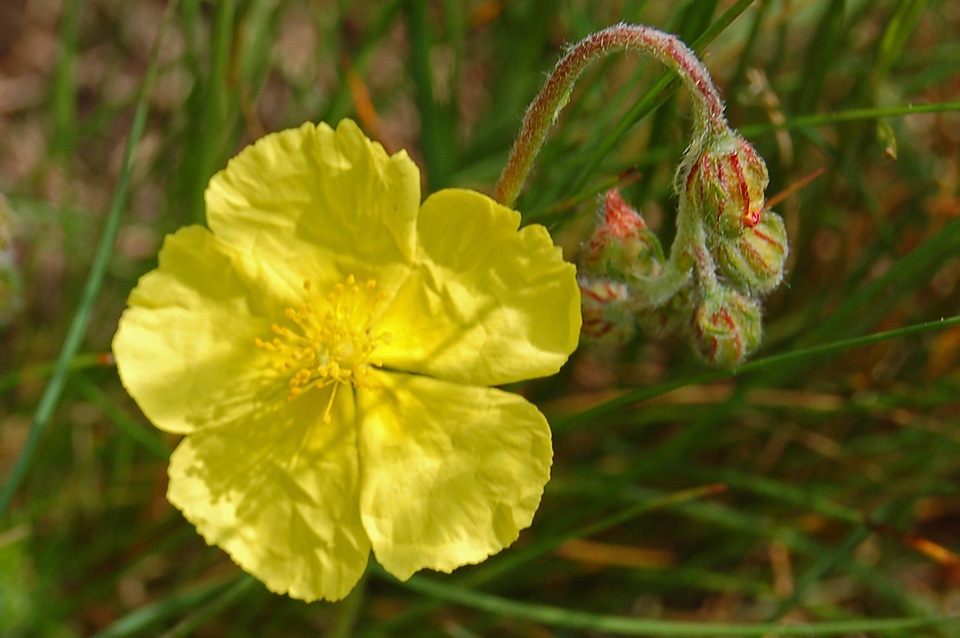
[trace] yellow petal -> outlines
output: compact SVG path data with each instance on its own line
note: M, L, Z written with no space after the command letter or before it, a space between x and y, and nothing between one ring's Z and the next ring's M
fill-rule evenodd
M167 237L159 256L159 267L143 277L131 294L112 345L122 383L147 416L158 428L178 434L231 422L251 411L263 393L282 389L285 380L279 378L267 353L254 346L254 338L271 336L270 326L297 297L289 273L274 271L260 261L223 243L204 228L190 225Z
M330 388L307 393L293 401L280 400L262 404L242 422L230 428L205 429L187 436L176 450L170 461L168 498L211 544L220 545L241 567L263 581L270 590L306 600L343 598L353 588L366 567L370 546L360 520L359 511L356 411L352 392L340 390L336 395L329 425L322 418L330 392Z
M378 562L402 581L423 567L448 572L462 565L477 563L511 544L532 521L550 472L552 453L549 425L536 407L517 395L495 389L461 385L420 376L379 372L372 375L381 386L378 390L358 390L358 410L360 414L361 506L362 519Z
M335 131L326 124L311 124L267 135L238 154L212 178L205 195L208 224L218 237L274 263L291 264L313 282L325 287L353 273L359 280L378 279L381 292L392 288L389 280L403 278L414 253L416 220L420 199L420 172L404 151L389 157L380 144L368 140L352 120L342 120ZM332 263L340 270L328 281L322 278ZM402 266L396 275L386 271Z
M377 356L389 367L476 385L495 385L556 373L577 345L581 321L579 295L574 266L565 261L544 227L535 224L519 230L519 214L474 191L451 189L438 192L424 202L419 216L417 261L409 277L376 326L391 333L392 343L377 350Z

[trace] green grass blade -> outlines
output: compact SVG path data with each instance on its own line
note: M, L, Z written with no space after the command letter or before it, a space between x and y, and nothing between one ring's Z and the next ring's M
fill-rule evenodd
M169 458L171 450L161 439L156 430L146 428L128 415L96 384L84 375L78 375L74 380L82 393L90 402L103 412L122 434L139 444L158 460L166 462Z
M133 162L133 152L143 135L149 103L148 99L157 75L158 55L160 44L174 14L177 0L172 0L167 6L164 17L157 34L124 152L121 171L99 245L77 309L70 324L67 335L61 348L53 374L41 397L32 421L30 433L16 464L7 479L0 494L0 521L4 515L35 454L42 434L59 402L72 362L80 347L89 321L92 307L102 284L117 235L122 215L126 202Z
M237 604L255 588L262 586L258 580L248 574L241 574L228 588L215 598L193 612L169 631L162 634L159 638L183 638L191 635L204 624L217 616L222 614L232 606Z
M755 624L709 623L632 618L595 614L545 605L520 602L484 593L473 591L419 576L412 576L403 586L419 593L469 607L501 617L521 619L572 630L585 630L632 636L678 636L686 638L711 637L745 638L764 635L789 636L842 636L860 632L882 633L930 627L957 622L956 618L941 616L914 618L861 619L829 622L790 624L762 623ZM388 580L394 580L376 565L372 571Z
M559 432L578 424L611 413L620 408L657 397L682 387L712 383L722 379L740 376L791 363L830 356L851 348L864 346L892 339L901 338L932 331L941 330L960 325L960 315L954 317L919 324L903 328L791 351L751 361L735 369L713 371L655 386L634 390L572 415L553 419L551 423L553 430Z
M91 638L124 638L128 636L139 635L153 627L158 623L172 616L179 615L190 609L203 604L208 601L219 592L231 586L218 579L198 586L185 587L174 593L169 595L162 599L145 605L121 618L106 629L96 634ZM237 587L237 581L242 581L244 577L237 577L232 580L233 587Z
M670 73L664 72L651 86L641 99L636 102L578 170L579 176L569 192L576 193L584 189L604 159L616 146L629 129L664 102L671 94L679 88L679 81ZM738 0L690 45L692 49L699 53L721 33L755 1L753 0Z
M791 129L813 127L836 123L890 117L897 117L920 114L960 111L960 102L947 102L945 103L921 104L879 108L861 108L835 111L828 113L805 115L790 118L781 123L768 123L742 126L739 130L743 135L750 137L780 129Z
M54 122L54 135L53 148L64 157L71 157L76 143L77 117L77 63L80 20L84 6L83 0L70 0L64 4L61 22L60 41L59 45L60 51L53 88Z

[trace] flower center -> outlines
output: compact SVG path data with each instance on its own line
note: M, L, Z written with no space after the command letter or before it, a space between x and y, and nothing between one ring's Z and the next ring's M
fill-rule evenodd
M372 326L379 306L385 297L384 293L374 293L377 284L374 279L361 286L351 274L344 283L337 283L326 296L307 301L299 309L289 308L285 309L286 326L274 322L272 329L276 336L269 341L257 338L253 341L256 347L282 355L282 360L277 367L281 372L290 374L288 400L293 400L308 390L334 385L324 415L324 423L330 423L330 412L337 389L342 384L371 389L377 386L368 376L372 367L382 367L382 362L372 356L378 346L391 340L388 332L375 333ZM303 284L305 291L311 292L311 282L305 280Z

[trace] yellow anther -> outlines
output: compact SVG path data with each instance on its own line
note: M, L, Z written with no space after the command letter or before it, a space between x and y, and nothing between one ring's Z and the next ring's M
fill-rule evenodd
M387 296L383 293L370 294L377 286L376 280L371 279L359 286L355 276L351 274L343 282L335 284L326 296L314 296L297 309L288 307L283 311L284 322L272 324L271 331L278 336L267 342L259 337L254 340L255 347L276 353L276 369L287 378L289 390L288 399L293 400L311 389L331 386L331 394L323 415L324 422L329 423L334 399L339 385L343 383L374 390L376 385L369 380L370 370L383 365L381 360L370 358L378 346L389 341L389 335L375 332L373 325L378 315L377 306ZM311 292L312 286L310 280L303 280L303 289Z

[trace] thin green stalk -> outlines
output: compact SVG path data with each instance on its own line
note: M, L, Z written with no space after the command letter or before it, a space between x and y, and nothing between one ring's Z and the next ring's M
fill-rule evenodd
M364 572L360 580L348 596L343 601L339 606L339 614L335 625L330 635L330 638L351 638L355 633L355 628L358 621L365 597L365 593L368 577L368 572Z
M637 502L599 520L568 532L555 535L538 541L534 544L513 550L479 567L468 576L458 581L461 586L475 587L491 582L499 577L512 572L549 554L569 540L581 539L601 533L652 511L674 507L714 495L723 490L723 485L714 484L675 492ZM385 622L383 630L392 634L437 607L439 601L425 601L405 611L403 615Z
M220 166L224 135L228 128L228 122L231 116L227 108L227 89L231 59L236 9L235 0L222 0L217 3L218 10L213 28L211 69L205 85L205 91L201 118L200 137L196 151L198 155L196 172L192 174L192 189L189 195L190 219L196 223L202 223L204 219L204 201L203 196L208 180Z
M73 360L82 342L90 317L92 307L103 281L126 203L133 162L133 152L142 137L145 127L150 95L157 76L158 54L162 40L175 12L177 0L172 0L167 6L150 55L150 60L124 152L121 171L101 239L96 251L95 258L78 306L59 354L54 372L41 397L33 418L29 436L13 470L7 478L0 495L0 517L1 521L35 454L43 432L59 402Z
M510 206L514 204L536 157L559 113L567 105L575 83L585 69L595 62L613 53L622 52L642 53L653 57L673 70L681 79L692 95L696 110L694 139L700 138L700 132L706 130L721 133L727 129L722 102L705 67L689 48L675 36L644 25L618 24L590 35L571 47L559 61L537 96L527 110L521 128L495 190L495 197L500 203Z
M237 578L231 586L218 596L192 613L170 630L161 635L160 638L181 638L192 635L194 631L212 619L222 614L231 607L239 602L255 588L260 583L253 577L246 573Z
M158 434L157 430L152 428L148 429L125 413L99 386L83 375L79 375L75 381L84 396L107 416L121 434L141 445L145 449L155 458L162 461L168 461L171 451Z
M836 58L837 50L840 45L846 0L831 0L824 10L816 30L810 38L805 62L803 82L799 83L796 93L791 101L795 112L806 113L813 111L821 95L828 70Z
M197 586L187 587L154 602L144 605L122 617L104 630L96 634L91 638L121 638L134 635L144 635L145 631L163 619L180 614L190 609L209 601L217 592L229 587L230 583L225 584L223 580L215 579ZM241 576L232 581L236 588L236 582Z
M675 77L665 71L621 119L615 128L595 150L592 156L578 172L579 176L569 192L578 193L584 188L603 160L621 140L624 134L638 122L664 102L679 85ZM738 0L707 29L691 46L694 52L700 53L756 0Z
M793 636L840 636L866 632L885 632L924 628L958 622L956 617L938 616L911 618L860 619L839 621L791 624L765 623L748 624L726 623L709 623L633 618L595 614L546 605L526 603L465 589L424 577L414 576L402 585L419 593L469 607L498 616L526 620L564 628L570 630L584 630L634 636L680 636L685 638L718 637L745 638L770 634L782 637ZM374 566L374 572L386 579L393 580L378 566Z
M841 122L888 117L895 117L928 113L960 111L960 102L949 102L945 103L909 105L881 108L869 108L853 109L828 113L805 115L790 118L781 123L769 123L743 126L739 130L743 135L749 137L774 130L812 127Z
M53 89L54 122L55 120L53 148L65 157L71 156L75 147L77 126L77 84L76 80L80 18L84 4L83 0L72 0L63 4L59 44L60 51Z
M727 87L727 94L730 96L736 96L745 77L748 66L753 63L756 46L760 32L760 28L770 8L771 0L761 0L760 4L755 13L753 23L746 41L743 47L739 53L737 66L734 72L731 80Z
M4 392L17 386L25 380L47 376L53 373L57 368L57 361L47 361L29 366L0 376L0 393ZM69 372L108 365L104 361L105 354L93 353L75 355L69 364Z
M610 413L629 405L651 399L684 387L711 383L727 378L740 376L772 367L819 357L825 357L849 349L897 338L901 338L960 325L960 315L949 318L918 324L903 328L792 351L752 361L734 369L714 371L642 389L631 391L578 413L554 419L551 423L552 429L556 432Z
M448 152L454 142L448 111L439 104L433 91L433 67L430 56L433 44L433 39L426 0L407 0L407 17L410 30L411 52L411 70L416 90L416 98L421 121L421 139L427 176L431 190L437 190L447 185L454 166L452 154Z

